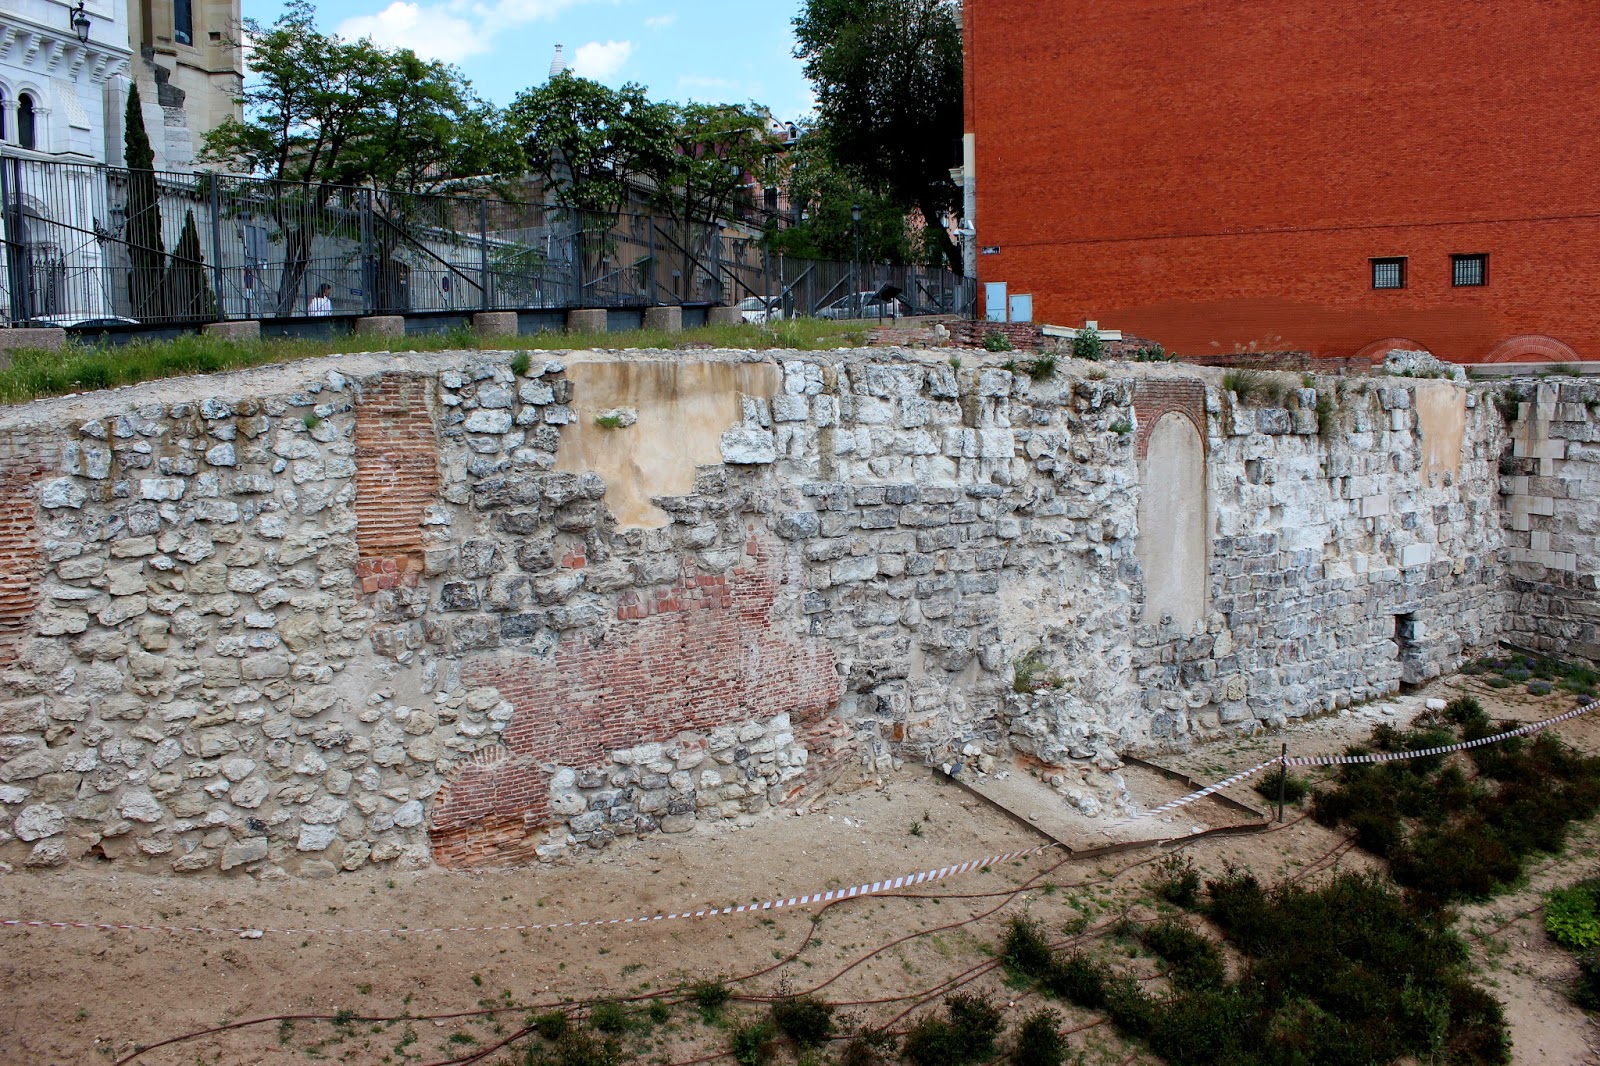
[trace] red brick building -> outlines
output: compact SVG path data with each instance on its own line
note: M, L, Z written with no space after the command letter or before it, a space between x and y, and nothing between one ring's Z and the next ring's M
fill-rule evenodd
M1600 4L1588 0L1419 0L1393 5L1306 0L966 0L968 165L980 280L1033 296L1034 321L1070 325L1093 319L1194 355L1291 348L1335 357L1416 345L1458 362L1600 359Z

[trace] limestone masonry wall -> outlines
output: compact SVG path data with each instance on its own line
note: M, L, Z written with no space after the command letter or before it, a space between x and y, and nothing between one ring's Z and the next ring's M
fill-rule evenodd
M872 774L896 760L982 759L1014 749L1058 765L1180 747L1226 729L1259 729L1422 682L1499 637L1596 654L1597 388L1590 384L1479 386L1388 378L1268 378L1242 399L1214 371L1156 365L1064 366L1044 381L992 364L959 369L921 353L876 349L836 353L449 353L344 357L37 403L0 414L0 863L47 867L90 858L170 870L323 876L376 863L467 865L544 858L642 833L677 832L799 801L840 774Z

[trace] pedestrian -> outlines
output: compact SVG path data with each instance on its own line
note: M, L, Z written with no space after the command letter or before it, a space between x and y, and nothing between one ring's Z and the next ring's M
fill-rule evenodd
M327 316L332 314L333 310L331 299L332 286L326 282L318 287L316 295L308 302L307 311L308 316Z

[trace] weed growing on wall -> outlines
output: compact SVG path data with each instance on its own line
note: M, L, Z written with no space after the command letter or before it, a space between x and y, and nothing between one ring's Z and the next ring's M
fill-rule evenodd
M1168 919L1136 934L1143 946L1163 960L1170 990L1155 994L1133 975L1082 951L1039 953L1034 930L1013 922L1004 945L1004 959L1014 975L1035 981L1039 990L1091 1011L1104 1012L1124 1037L1140 1041L1173 1066L1311 1066L1405 1060L1488 1066L1509 1062L1508 1032L1501 1004L1467 980L1467 949L1451 929L1452 915L1424 910L1378 877L1346 874L1315 888L1286 882L1269 888L1247 873L1236 871L1207 884L1203 912L1245 962L1239 980L1229 981L1219 945L1195 927Z
M1083 329L1077 332L1072 344L1072 358L1095 362L1101 361L1103 355L1103 342L1096 330Z
M1009 352L1013 350L1012 342L1006 334L997 330L991 330L985 334L982 343L985 350L994 353Z
M1547 731L1530 738L1514 738L1454 756L1436 756L1382 764L1342 765L1335 786L1316 795L1312 812L1324 825L1345 825L1354 830L1360 847L1389 860L1393 877L1430 906L1486 899L1515 885L1534 855L1560 852L1572 823L1593 817L1600 808L1600 760L1582 755ZM1452 702L1440 718L1422 718L1408 731L1379 725L1366 745L1347 749L1349 754L1414 751L1495 735L1514 726L1491 722L1477 700L1465 696ZM1476 779L1468 778L1466 768L1476 769Z

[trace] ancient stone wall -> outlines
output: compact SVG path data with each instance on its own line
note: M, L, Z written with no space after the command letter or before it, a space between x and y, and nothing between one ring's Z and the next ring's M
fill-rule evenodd
M1498 404L1484 390L1396 379L1269 379L1261 394L1241 399L1216 372L1175 367L1066 365L1043 381L992 364L960 368L911 352L514 354L512 352L342 358L40 403L0 414L0 863L55 865L90 856L175 870L326 875L372 863L459 865L553 857L638 834L743 818L780 806L841 775L872 774L895 759L953 761L1015 749L1057 763L1184 746L1200 736L1322 711L1451 669L1466 652L1496 638L1515 593L1503 571L1502 459L1515 446ZM1160 546L1141 542L1140 516L1170 505L1144 486L1180 494L1189 563L1167 568ZM1186 619L1146 611L1147 570L1181 583ZM1557 510L1592 535L1582 473ZM1593 607L1592 578L1561 601L1567 614ZM1149 465L1180 461L1203 482ZM1561 423L1592 440L1593 418Z

